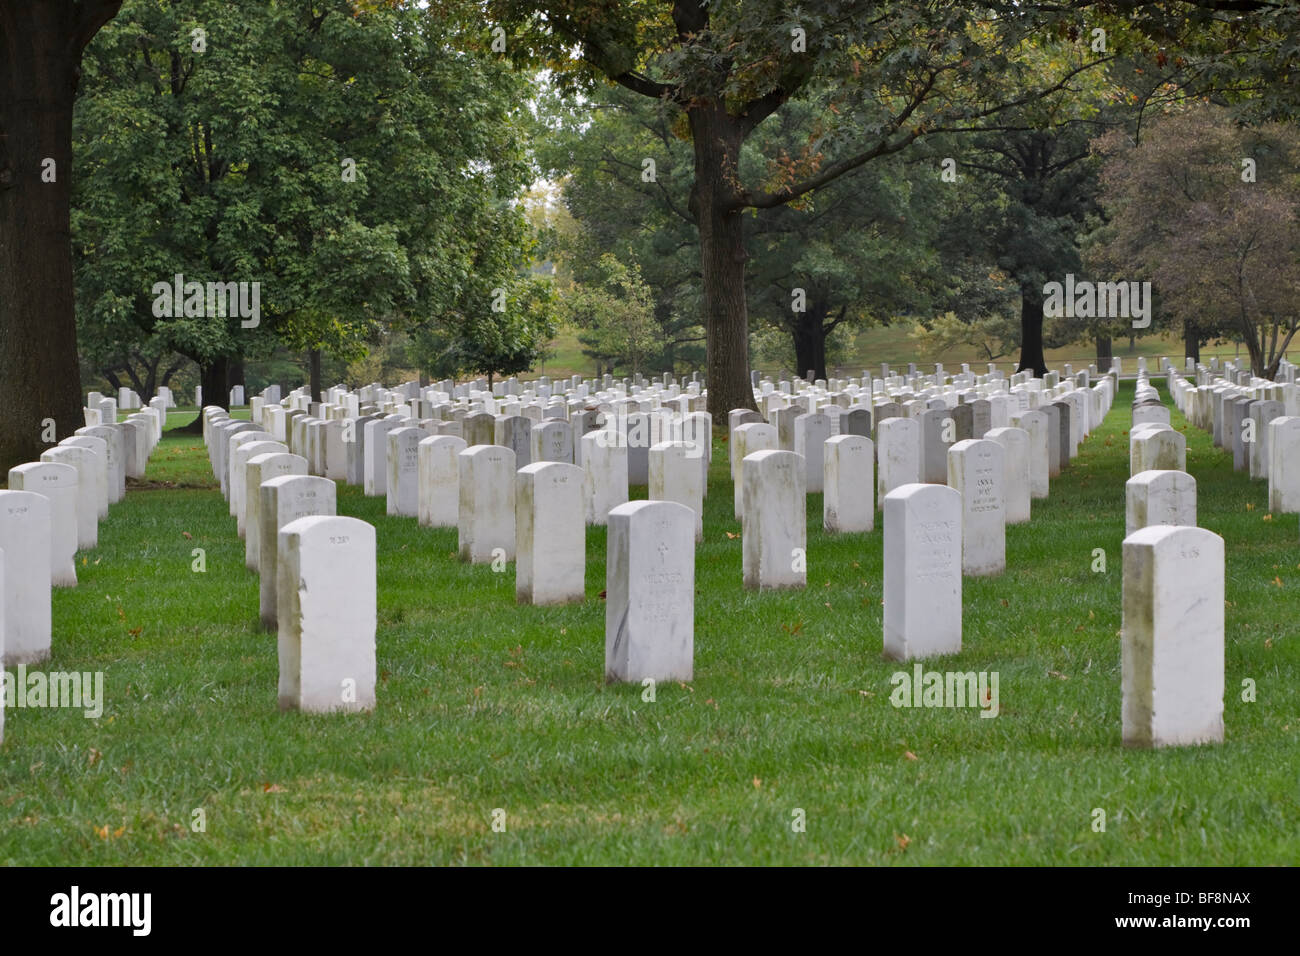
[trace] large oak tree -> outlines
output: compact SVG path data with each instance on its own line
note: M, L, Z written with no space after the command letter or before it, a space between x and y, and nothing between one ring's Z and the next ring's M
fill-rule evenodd
M0 471L39 456L49 436L46 420L53 419L58 438L69 435L82 423L73 293L70 218L73 106L81 74L82 52L98 31L118 13L122 0L0 0Z
M647 97L672 100L684 113L693 151L693 180L688 209L699 235L710 410L717 416L733 408L754 406L748 371L748 316L745 292L747 211L788 204L881 157L900 152L924 136L942 132L986 130L996 125L999 112L1058 88L1066 79L1030 71L1018 54L1045 24L1033 7L1009 3L998 16L985 4L868 3L828 0L813 5L767 0L720 4L694 0L624 3L578 0L530 3L519 0L488 0L488 13L505 26L505 51L528 62L545 62L557 83L576 89L606 79ZM829 92L828 116L786 176L746 180L739 165L742 147L766 119L809 91Z

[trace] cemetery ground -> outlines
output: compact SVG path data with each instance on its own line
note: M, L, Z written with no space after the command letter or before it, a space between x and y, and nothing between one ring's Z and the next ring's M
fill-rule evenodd
M1121 746L1119 630L1131 383L1124 384L1112 410L1025 524L1006 527L1008 572L995 578L965 578L962 654L923 662L926 670L998 671L1000 714L989 720L976 708L894 708L890 675L913 668L881 658L882 520L870 535L825 535L820 495L808 495L808 586L804 591L745 592L725 445L716 441L697 569L694 681L659 685L651 703L640 686L604 684L604 528L589 528L586 602L554 608L516 606L513 564L502 573L456 560L456 532L385 515L385 501L339 483L338 509L378 528L378 704L373 714L315 715L278 712L276 636L259 629L257 585L198 436L170 433L101 528L98 549L78 554L79 587L54 590L54 669L105 672L104 715L90 720L77 710L10 710L0 758L0 864L134 864L1282 864L1300 861L1296 746L1300 725L1300 536L1295 515L1269 515L1266 484L1232 471L1231 459L1173 410L1198 487L1198 522L1227 541L1225 744L1138 752ZM1242 680L1255 681L1257 701L1242 701ZM194 413L172 413L169 427L186 423ZM496 809L504 810L504 833L492 829ZM193 570L200 547L207 570Z

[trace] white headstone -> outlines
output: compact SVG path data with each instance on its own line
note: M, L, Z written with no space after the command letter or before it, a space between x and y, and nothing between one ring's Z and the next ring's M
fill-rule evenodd
M823 527L827 532L864 533L873 531L875 508L874 446L871 439L855 434L841 434L828 439L824 444L825 464L823 511Z
M1049 417L1041 411L1028 411L1012 417L1013 425L1024 430L1029 436L1030 489L1031 499L1046 499L1049 495Z
M777 430L774 426L760 422L748 422L737 426L732 436L733 474L733 507L734 517L739 521L743 516L743 460L747 455L764 450L776 450L780 447Z
M693 510L696 515L696 541L702 540L703 488L704 483L699 460L699 450L694 443L668 441L656 444L649 450L648 467L648 496L650 500L662 500L675 501Z
M260 563L259 604L261 621L266 628L275 630L277 608L278 548L270 545L277 540L280 529L299 518L311 516L333 516L336 512L336 484L322 477L305 475L285 475L264 481L261 485L259 559Z
M97 511L97 517L101 520L107 517L110 498L109 483L116 480L109 462L109 443L104 439L89 435L75 435L62 441L60 446L74 446L86 449L91 453Z
M96 547L99 515L99 468L96 453L92 449L76 445L60 444L41 453L41 461L63 464L74 468L77 473L76 534L75 550L88 550Z
M267 454L288 453L287 444L267 439L256 439L234 445L231 450L231 472L230 495L231 509L236 518L237 533L242 539L247 537L248 492L247 465L252 458Z
M1135 747L1159 747L1223 741L1225 658L1224 617L1224 541L1217 534L1195 527L1158 526L1139 529L1123 541L1122 714L1124 744Z
M419 443L429 436L419 427L406 426L394 429L387 434L387 447L386 514L408 517L419 517Z
M488 563L496 559L511 561L515 559L515 479L514 454L509 449L494 445L474 445L459 453L459 497L458 520L460 559L473 563Z
M877 426L878 495L882 503L885 496L897 488L920 481L920 425L917 419L894 417L880 420Z
M689 508L672 501L632 501L611 509L608 518L606 596L605 664L607 682L686 681L693 679L693 641L695 574L694 516Z
M269 479L289 475L307 475L307 463L305 458L285 452L273 452L256 455L245 464L244 521L245 559L247 568L260 573L261 510L261 484Z
M460 468L459 455L468 447L462 438L449 435L437 435L421 439L418 446L418 521L422 527L457 528L459 517L459 482Z
M5 554L3 612L5 616L3 654L3 666L37 663L49 659L51 648L51 589L50 556L52 527L50 499L30 491L0 491L0 551Z
M1017 524L1029 522L1031 515L1029 434L1020 427L995 427L986 432L985 439L996 441L1002 447L1004 454L1004 500L1006 524Z
M543 605L582 602L585 592L585 508L583 500L584 471L579 466L558 462L537 462L518 469L516 492L516 598L519 603Z
M1004 473L1004 453L999 442L984 439L968 439L953 444L948 453L948 486L961 494L962 518L962 571L968 576L985 576L1001 574L1006 568L1005 545L1005 507L1003 497Z
M797 453L778 450L762 450L747 455L742 464L744 487L744 507L742 541L744 586L751 589L802 588L806 583L806 522L805 461Z
M823 413L817 412L796 417L794 421L794 452L804 458L805 468L805 486L808 494L819 493L823 491L825 464L823 444L831 435L831 420Z
M628 450L622 436L617 431L601 429L586 434L579 440L584 478L583 491L585 520L587 524L605 526L609 511L628 501Z
M1269 464L1268 468L1269 490L1269 511L1284 514L1300 512L1300 416L1287 416L1273 419L1269 425Z
M278 589L279 707L317 713L372 710L375 706L377 601L376 540L374 527L352 517L310 516L289 521L278 533Z
M957 653L961 650L962 622L962 535L961 494L941 484L905 484L886 495L883 506L884 532L884 655L893 660L905 660Z
M80 494L76 469L72 465L50 462L34 462L16 466L8 472L8 489L15 491L27 491L42 495L50 501L51 532L48 569L51 584L55 587L75 587L77 583L75 560L78 538L77 504ZM23 555L11 553L11 559L26 559Z
M1196 480L1189 474L1180 470L1149 470L1138 473L1126 482L1126 535L1145 527L1161 525L1184 526L1197 526Z

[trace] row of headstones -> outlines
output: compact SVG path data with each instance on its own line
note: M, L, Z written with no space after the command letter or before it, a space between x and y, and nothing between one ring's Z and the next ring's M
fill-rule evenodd
M1168 387L1174 402L1191 424L1212 435L1215 446L1232 453L1234 470L1249 472L1250 478L1268 480L1269 511L1281 514L1300 513L1300 385L1295 384L1295 366L1284 365L1282 370L1291 380L1272 381L1250 377L1249 370L1229 369L1219 372L1198 366L1194 381L1172 369L1168 370Z
M1129 438L1130 477L1126 483L1126 534L1153 525L1195 526L1197 522L1197 493L1195 480L1186 470L1186 437L1170 425L1170 409L1162 402L1143 369L1138 375L1132 408Z
M304 514L333 515L336 505L335 483L328 478L306 475L307 458L290 453L286 446L222 421L222 411L209 408L204 414L214 443L229 442L230 488L244 484L246 560L261 576L261 613L264 624L279 630L282 706L321 710L373 707L374 607L374 531L370 526L357 548L344 552L330 544L330 567L340 569L331 586L317 587L301 578L308 563L302 553L312 543L295 524ZM582 599L585 574L584 510L581 469L565 462L536 462L515 472L512 450L491 444L465 448L463 438L432 435L423 447L446 453L459 447L457 477L466 491L458 496L461 557L472 562L516 559L517 593L521 601L546 604ZM644 547L644 536L660 534L682 546L662 521L685 520L690 568L678 572L679 590L693 603L693 553L698 517L677 503L656 500L609 510L608 521L646 528L627 537L628 547ZM610 618L609 675L616 680L661 657L665 629L653 621L642 625L643 610ZM607 447L626 475L626 446L597 435L587 435L589 462ZM636 604L639 591L618 575L617 567L630 568L615 561L607 590ZM368 591L360 606L371 609L367 625L361 626L347 581L364 579ZM314 595L314 614L306 615L301 603L305 594ZM653 471L659 473L662 447L652 449ZM333 601L355 613L339 616L330 612ZM652 521L631 518L650 505L659 506L646 513ZM279 541L275 553L265 545L274 535ZM333 543L340 535L318 533ZM698 463L689 471L704 478ZM350 687L351 698L339 692Z
M277 695L280 709L319 712L371 710L375 703L377 607L377 561L375 528L366 522L337 514L335 481L308 473L308 460L251 423L230 419L224 410L212 407L203 410L205 442L245 547L245 566L259 575L259 618L265 629L276 631L279 672Z
M522 494L517 495L515 525L519 528L521 537L526 539L548 518L554 518L567 512L572 517L568 520L562 520L546 529L546 541L555 540L563 529L581 529L581 523L572 519L577 515L579 501L572 494L577 477L571 469L568 474L562 474L566 467L561 463L538 463L530 476L523 471L517 476ZM667 643L680 649L689 646L689 637L682 639L681 634L690 635L691 618L668 620L670 608L683 603L674 599L660 601L654 592L664 584L682 581L682 561L667 563L670 550L661 540L654 550L659 556L658 565L649 557L640 564L619 562L616 558L611 560L611 578L608 592L612 595L628 594L631 599L636 596L635 581L614 576L615 569L650 566L653 570L643 583L648 593L643 595L640 603L650 608L648 632L660 631L680 635L673 641ZM793 500L803 501L802 495L782 495L773 490L781 486L797 486L799 478L805 475L804 456L773 450L755 455L754 467L747 470L751 477L748 483L750 497L755 501L773 497L786 504ZM639 619L636 614L624 613L607 621L607 669L612 677L620 677L618 650L640 646L628 629ZM761 566L764 550L778 559L788 558L790 551L778 543L782 536L746 528L746 574L756 565ZM476 459L497 464L499 473L509 477L513 470L513 462L506 462L509 449L486 447L464 449L465 464L471 474L474 470L471 462ZM859 436L838 436L843 439L832 443L832 449L844 446L844 451L855 454L860 461L865 453L868 463L870 458L866 445L870 442ZM946 492L960 501L964 496L954 489L936 489L923 484L902 491L896 496L898 501L907 501L932 492ZM924 547L941 543L940 526L932 522L923 522L917 537ZM908 535L891 535L889 514L899 513L894 503L886 501L886 549L889 554L907 546L901 544L891 550L888 543L891 539L903 541ZM960 466L968 453L981 451L973 446L992 443L969 440L964 447L951 449L955 454L950 456L958 465L957 471L959 476L963 470ZM970 461L978 463L974 469L975 480L991 482L987 457L972 453ZM888 617L918 620L920 615L933 608L927 597L915 602L910 616L906 611ZM527 588L530 562L527 557L529 549L526 545L520 548L524 555L520 561L519 588ZM684 660L679 656L667 658L676 662L670 669L672 676L689 676L689 653ZM948 529L956 528L956 538L960 542L962 524L965 517L959 504L955 523L950 517L944 524ZM549 507L552 502L559 503L563 498L555 498L555 489L568 485L568 509ZM581 570L584 550L579 534L575 547L562 549L577 558L576 566ZM652 640L647 632L646 651L664 652L665 642ZM787 528L793 525L803 526L802 515L792 508L788 508L792 517L784 522ZM623 549L614 547L616 515L611 512L611 555L621 554ZM689 582L693 581L693 545L677 549L689 552L692 565L692 573L684 578L687 583L686 597L690 597ZM757 506L750 509L751 514L781 514L782 508L770 509ZM699 519L689 510L679 510L678 514L683 522L695 523ZM960 567L961 561L949 548L947 559L949 568ZM957 610L956 625L957 640L960 641L960 597L954 602ZM500 490L515 487L510 481L487 482ZM638 502L623 509L641 509L662 502ZM665 531L671 522L667 517L654 519L661 531ZM902 639L905 657L909 653L906 649L907 637L905 633L895 631L895 637ZM626 672L625 679L639 679L648 675L634 671ZM917 629L917 634L924 638L932 632L931 628L922 626ZM919 577L915 574L905 573L895 579L902 582ZM887 582L889 566L899 567L906 560L887 560ZM619 512L619 520L626 520L634 524L632 513ZM906 608L908 603L904 594L895 604L896 608ZM833 462L841 458L838 450L831 450L829 457ZM617 601L608 610L612 616L623 602ZM960 587L960 570L955 575L958 596ZM898 592L898 586L891 588L887 585L887 594ZM987 448L986 454L996 457L998 452ZM962 477L954 477L953 484L962 484ZM761 556L756 560L751 558L751 551ZM767 521L767 526L775 526L779 522ZM668 513L668 509L660 507L659 513ZM1130 736L1126 719L1126 740ZM507 510L499 507L491 510L500 511ZM652 521L648 513L644 521ZM542 494L538 495L540 479ZM918 575L924 580L925 571ZM1127 686L1126 682L1126 715L1127 711ZM577 596L581 597L580 583ZM890 640L887 628L887 646ZM462 552L466 548L462 539ZM962 553L959 546L955 554ZM947 543L952 544L951 535ZM988 497L995 497L988 491ZM930 573L936 573L933 566Z
M131 388L123 386L118 389L117 405L122 411L139 410L143 407L141 396ZM155 401L161 400L164 413L167 409L176 408L177 404L172 390L167 386L158 386L155 391L155 396L148 404L153 405ZM103 398L102 394L97 392L89 392L87 407L98 407L99 400Z
M40 460L11 467L7 477L8 490L0 491L0 646L0 658L5 666L36 663L49 659L52 649L52 588L77 586L76 553L97 547L99 522L108 516L110 506L124 498L127 479L137 467L140 475L156 443L153 418L132 416L132 420L85 426L41 454ZM3 716L0 712L0 741L3 737Z

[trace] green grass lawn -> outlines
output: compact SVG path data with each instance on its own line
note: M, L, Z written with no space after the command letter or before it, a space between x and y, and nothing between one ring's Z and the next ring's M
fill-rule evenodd
M928 669L1000 672L1000 717L981 720L978 709L894 709L889 676L903 666L881 659L882 533L834 537L821 532L821 496L809 495L808 588L762 595L741 590L741 553L723 443L717 443L697 568L695 681L659 686L655 702L642 701L642 687L603 684L605 530L589 530L586 603L549 609L515 606L513 575L456 561L456 533L385 516L383 500L340 485L338 511L375 523L379 541L378 706L370 715L310 716L278 712L276 638L257 627L257 584L197 437L168 435L154 453L145 488L132 489L101 526L99 549L78 555L79 587L54 592L54 669L106 672L106 705L99 720L71 710L10 710L0 755L0 861L11 864L734 864L1293 864L1299 861L1300 642L1295 637L1300 579L1297 516L1268 515L1265 484L1231 471L1230 459L1173 413L1188 438L1188 467L1200 484L1200 523L1227 539L1225 744L1149 753L1121 746L1119 636L1128 410L1133 388L1124 386L1105 425L1094 433L1028 525L1007 528L1007 573L965 583L962 655L925 662ZM1258 702L1241 701L1243 678L1257 682ZM192 548L206 549L206 573L192 571ZM1107 812L1106 832L1092 830L1094 807ZM806 812L806 833L791 830L795 808ZM1106 573L1093 573L1095 548L1105 550ZM491 828L496 808L505 810L505 832ZM204 810L206 832L191 830L197 809Z

